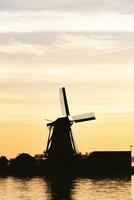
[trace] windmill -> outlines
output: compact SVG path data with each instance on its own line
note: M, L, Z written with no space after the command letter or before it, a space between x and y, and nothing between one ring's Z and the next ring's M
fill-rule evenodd
M58 118L54 121L46 124L49 129L49 133L46 150L45 153L45 157L49 159L70 159L74 158L77 153L76 146L73 137L71 127L74 124L72 123L77 123L85 121L95 120L95 116L93 112L82 115L76 116L71 117L71 120L70 118L70 114L67 100L65 88L64 87L60 89L60 94L62 106L63 113L63 117L59 118Z

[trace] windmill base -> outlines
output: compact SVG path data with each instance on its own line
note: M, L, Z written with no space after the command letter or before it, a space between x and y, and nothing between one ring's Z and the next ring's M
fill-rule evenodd
M89 155L89 156L81 158L77 157L73 159L67 160L51 160L47 159L42 161L40 164L40 172L44 173L45 174L56 174L61 175L65 174L69 175L79 175L83 176L90 175L126 175L131 174L131 152L129 151L104 151L100 152L94 152Z

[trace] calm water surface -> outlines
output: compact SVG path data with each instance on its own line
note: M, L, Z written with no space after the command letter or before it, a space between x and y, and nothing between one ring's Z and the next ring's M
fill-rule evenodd
M111 178L103 179L80 178L49 178L39 177L29 178L1 177L0 180L0 200L34 200L32 199L39 200L104 200L102 199L111 200L131 200L134 193L133 187L134 183L134 176L132 176L131 179L124 178L120 179L109 179Z

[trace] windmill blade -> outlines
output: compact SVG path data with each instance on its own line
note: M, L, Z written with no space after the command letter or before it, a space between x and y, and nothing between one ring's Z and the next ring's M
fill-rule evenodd
M61 105L62 115L65 116L69 116L70 114L67 100L65 88L63 87L64 88L60 88L60 99Z
M96 119L94 113L92 112L90 113L83 114L81 115L73 116L72 118L75 123L87 121L94 120Z

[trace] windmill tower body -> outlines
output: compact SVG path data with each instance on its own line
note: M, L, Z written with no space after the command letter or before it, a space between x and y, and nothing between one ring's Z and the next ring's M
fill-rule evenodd
M73 137L71 127L74 121L75 123L83 121L91 120L95 119L94 114L92 113L86 114L86 117L82 115L82 117L80 116L76 117L75 115L74 120L70 120L69 117L70 114L69 111L66 94L65 89L66 88L61 88L61 93L63 108L65 112L64 113L65 116L61 118L59 118L53 122L47 124L47 125L49 128L49 134L45 155L48 159L54 160L56 159L61 160L70 159L74 158L77 153L76 150L76 148Z
M50 131L49 141L50 141L46 151L48 159L68 159L73 158L76 154L76 149L74 143L73 136L72 138L71 125L70 121L67 116L63 118L59 118L55 121L53 122L53 126Z

